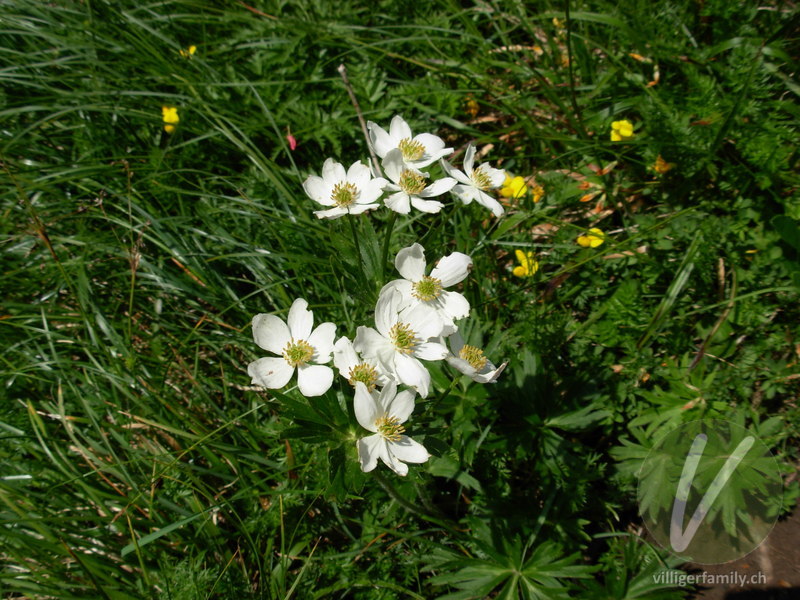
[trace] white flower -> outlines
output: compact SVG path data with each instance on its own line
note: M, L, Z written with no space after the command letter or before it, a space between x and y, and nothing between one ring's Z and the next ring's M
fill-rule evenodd
M335 343L333 351L333 361L341 376L345 378L354 387L358 381L362 382L370 392L374 390L376 386L384 386L391 380L383 371L381 366L376 359L360 359L357 354L350 339L342 337Z
M375 434L358 440L357 447L362 471L367 472L371 471L376 467L378 458L398 475L405 476L408 472L408 467L405 463L424 463L431 456L422 445L403 434L406 430L401 424L406 422L414 407L414 392L407 390L397 393L396 384L390 383L379 392L370 393L363 383L357 381L354 402L354 411L360 425Z
M480 348L465 344L460 334L456 332L449 337L450 346L452 354L445 358L451 366L479 383L494 383L505 368L507 364L506 362L496 368L485 356Z
M471 143L467 148L463 162L464 172L456 169L445 160L440 161L447 174L456 179L459 183L451 190L465 205L475 201L492 211L495 216L499 217L504 213L504 209L496 199L487 194L485 190L494 189L501 187L505 179L505 171L493 168L486 162L474 169L475 148Z
M466 279L473 260L463 253L455 252L440 259L429 275L425 275L426 261L424 255L424 249L420 244L416 243L411 246L400 250L395 259L395 266L404 279L388 282L381 292L394 289L400 292L403 298L401 309L418 305L423 305L438 313L444 325L443 335L448 335L456 330L454 320L469 316L470 304L463 295L457 292L444 290Z
M248 373L252 378L252 383L267 388L276 389L285 386L291 378L296 367L298 371L298 386L301 393L307 397L323 395L331 386L333 379L333 369L318 363L328 363L331 359L336 326L332 323L321 323L312 333L313 321L313 312L306 309L308 305L305 299L296 299L289 310L288 317L288 324L275 315L259 314L253 318L252 325L254 340L259 347L281 357L267 357L258 359L248 365Z
M423 168L433 163L437 160L453 152L453 148L445 148L444 142L437 136L426 133L413 136L410 126L398 115L391 120L389 133L373 122L368 122L367 126L371 144L375 152L380 158L384 158L394 149L400 149L402 159L408 167L415 169Z
M418 306L399 312L403 302L402 295L395 290L389 290L379 296L375 312L375 323L377 330L363 326L358 327L353 347L367 359L375 359L383 370L398 381L415 388L422 397L427 397L430 385L430 374L418 359L431 360L442 360L448 353L446 347L437 342L428 341L440 335L443 329L443 324L437 313L424 306Z
M402 154L399 149L394 149L387 154L382 163L384 171L392 182L384 187L384 191L393 192L384 202L391 209L401 214L409 214L411 204L420 211L428 213L438 213L444 205L440 202L424 199L441 195L452 189L457 182L455 179L447 177L435 181L430 185L425 184L428 174L408 166L403 160Z
M319 218L337 218L347 214L355 215L380 206L376 202L382 193L383 187L388 183L386 179L380 178L372 178L370 168L359 161L355 162L346 173L343 166L329 157L324 163L322 169L322 176L310 175L303 184L303 188L311 199L324 206L333 207L327 210L315 211L315 215Z

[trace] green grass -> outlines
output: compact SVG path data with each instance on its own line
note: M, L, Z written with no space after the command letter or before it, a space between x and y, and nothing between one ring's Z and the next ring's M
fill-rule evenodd
M655 437L682 422L707 417L741 420L756 429L790 473L797 459L799 233L795 14L783 3L741 6L723 2L587 2L572 5L492 1L465 8L457 3L199 2L8 2L0 4L0 191L3 307L0 316L0 590L6 598L447 598L498 597L668 598L683 592L653 585L652 572L675 561L636 535L635 474ZM397 219L388 256L418 240L431 260L454 251L471 254L475 267L462 288L474 310L466 330L506 372L495 386L477 386L433 366L434 392L415 412L412 432L435 457L402 480L380 466L373 475L360 473L352 435L357 430L346 383L315 404L289 393L252 389L245 366L260 355L248 325L257 312L285 315L295 297L307 298L318 322L333 321L350 338L361 323L371 325L376 292L396 273L381 260L389 211L355 219L359 249L345 220L317 221L300 184L330 156L347 164L368 155L353 107L337 70L344 63L366 119L384 124L401 113L416 131L435 131L460 152L473 139L493 164L537 181L546 191L540 203L526 195L497 222L482 207L450 204L438 215ZM511 276L515 249L534 250L541 268L530 280ZM609 142L610 123L630 119L637 133L629 143ZM600 248L581 248L575 239L592 226L609 235ZM181 121L173 135L162 130L161 106L177 106ZM651 170L658 155L676 166L663 176ZM797 485L786 490L786 507L796 500ZM192 43L199 49L190 59L179 54ZM290 132L300 144L291 152L285 136Z

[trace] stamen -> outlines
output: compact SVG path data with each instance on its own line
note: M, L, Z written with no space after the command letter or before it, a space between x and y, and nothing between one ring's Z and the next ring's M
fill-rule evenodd
M484 191L488 190L491 186L491 181L488 175L484 171L481 167L476 168L478 169L473 170L471 178L476 187Z
M399 322L392 326L389 332L389 336L397 351L407 354L412 354L418 341L415 333L410 326L401 322Z
M419 281L414 283L412 287L412 296L422 301L431 301L439 297L442 291L441 281L439 279L428 276L423 276Z
M394 416L383 416L376 419L375 424L379 434L388 441L396 442L400 440L401 436L405 431L405 428L399 423L399 419Z
M358 190L354 184L347 182L339 182L334 187L331 193L331 200L333 200L337 207L346 208L352 205L355 201L358 194Z
M306 340L296 340L292 339L283 350L283 356L287 363L293 367L301 366L308 362L313 357L314 349Z
M397 144L402 153L404 160L409 161L416 161L421 159L425 152L425 147L421 142L408 138L404 138Z
M477 371L479 371L486 365L488 361L481 349L470 345L464 345L459 352L459 358L465 361Z
M400 174L398 185L403 191L410 195L414 195L418 194L424 190L426 186L424 175L414 171L406 169Z
M351 368L348 377L348 381L354 388L357 381L364 383L370 393L375 389L378 379L378 375L375 367L368 363L361 363Z

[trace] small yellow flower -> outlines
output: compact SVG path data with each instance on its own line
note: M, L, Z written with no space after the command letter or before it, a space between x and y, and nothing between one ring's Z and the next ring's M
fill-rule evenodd
M173 133L176 129L175 125L179 122L178 110L177 107L162 106L162 116L164 124L164 130L168 133Z
M594 248L599 246L605 242L605 234L598 228L592 228L585 234L583 234L577 238L577 243L581 246Z
M523 196L527 193L527 186L524 179L520 176L512 177L507 174L503 186L500 190L500 195L507 198L519 198Z
M543 197L545 193L545 189L541 186L537 185L532 189L532 198L534 203L538 203Z
M628 120L612 121L610 137L611 141L623 141L631 138L634 136L632 123Z
M524 252L518 249L514 251L517 259L517 261L521 264L513 268L513 274L518 277L529 277L534 275L539 269L539 263L535 260L533 252Z
M472 96L468 96L465 102L465 111L470 117L475 118L478 114L480 108L478 102Z
M181 49L179 51L180 55L185 58L189 58L195 54L197 49L198 48L194 45L190 45L187 50Z
M675 163L670 163L664 160L662 156L659 154L656 159L653 168L658 174L664 174L671 170L671 169L675 167Z

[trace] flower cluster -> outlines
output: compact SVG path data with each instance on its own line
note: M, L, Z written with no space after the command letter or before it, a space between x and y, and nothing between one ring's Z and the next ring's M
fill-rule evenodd
M444 360L458 375L463 374L480 383L494 382L505 366L496 367L479 347L467 344L459 332L458 322L470 315L470 302L454 288L468 277L473 259L457 251L442 257L430 270L421 244L415 243L398 251L394 263L400 277L383 285L374 308L373 326L359 325L352 339L346 336L336 338L336 326L328 321L315 327L312 312L303 298L294 301L285 321L272 314L257 314L252 321L253 338L259 347L274 355L257 359L247 366L254 385L272 389L284 388L297 371L297 389L308 398L324 395L334 383L334 369L353 388L353 409L358 423L371 434L357 441L358 458L363 472L373 471L379 460L400 476L408 473L407 463L423 463L430 457L425 447L405 435L405 424L414 410L416 396L427 397L432 389L431 375L425 363ZM424 132L415 136L405 121L398 115L392 119L388 132L372 122L367 125L370 146L381 161L382 175L359 161L346 168L331 158L325 159L320 176L310 175L302 184L307 195L324 209L315 212L318 218L331 219L378 209L382 203L399 214L409 214L412 207L424 213L436 213L444 207L439 198L449 191L465 204L476 202L500 217L504 207L488 192L504 185L506 173L485 163L475 166L476 151L473 145L467 146L461 171L443 158L453 152L439 137ZM438 162L443 177L432 178L426 170Z
M403 434L405 422L413 410L415 396L427 397L431 388L431 376L424 362L445 360L453 369L480 383L494 382L505 366L496 367L477 346L466 345L455 322L470 315L470 304L463 295L450 289L467 277L473 261L466 255L456 252L443 257L429 273L422 246L415 243L397 253L395 266L402 278L387 283L380 292L374 312L374 327L358 326L354 341L342 336L335 342L336 326L328 321L314 328L313 314L305 299L294 300L285 322L275 315L258 314L252 320L253 337L259 347L278 356L260 358L247 365L253 384L272 389L285 387L297 370L297 387L305 397L315 397L326 393L333 384L334 372L327 364L332 361L340 376L354 388L354 410L359 423L374 434L357 442L360 465L365 472L374 469L378 458L400 476L408 472L404 462L421 463L428 459L427 450ZM407 388L398 393L399 385Z
M425 213L438 213L444 206L440 198L449 191L466 205L474 201L488 209L498 218L505 210L489 192L503 186L506 172L491 167L486 161L475 168L475 148L471 144L466 150L461 171L443 159L454 151L446 146L441 138L429 133L414 134L401 115L392 119L388 132L373 122L367 123L370 145L376 156L380 158L383 175L372 172L369 167L358 161L348 168L330 158L323 164L321 176L310 175L303 185L308 197L328 209L314 212L318 218L337 218L348 214L352 215L379 208L381 199L385 206L402 215L410 214L412 208ZM445 177L433 177L426 169L438 163Z

